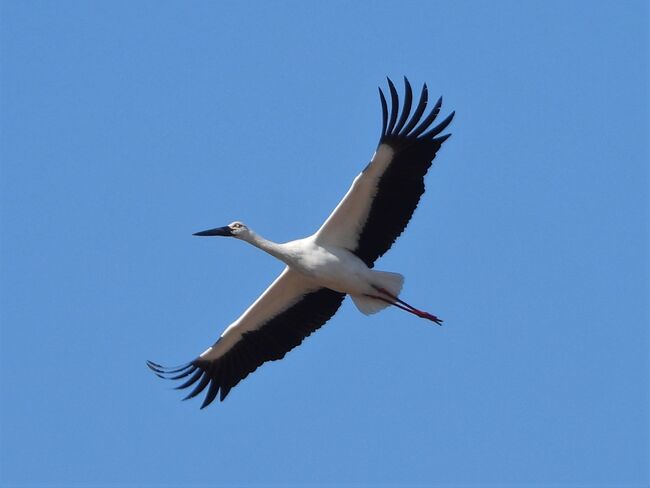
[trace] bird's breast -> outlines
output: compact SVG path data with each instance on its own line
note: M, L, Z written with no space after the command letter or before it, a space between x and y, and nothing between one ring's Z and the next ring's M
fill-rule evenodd
M342 293L355 294L368 293L368 281L367 276L370 272L365 263L353 254L344 249L324 247L314 244L302 252L296 254L296 259L290 266L311 278L319 285Z

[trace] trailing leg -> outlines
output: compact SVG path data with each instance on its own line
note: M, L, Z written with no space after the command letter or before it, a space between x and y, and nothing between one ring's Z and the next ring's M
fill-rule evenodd
M419 317L427 319L432 321L441 326L443 321L434 315L416 308L392 294L385 289L377 286L373 286L377 291L386 297L370 295L370 297L384 301L396 307L409 312Z

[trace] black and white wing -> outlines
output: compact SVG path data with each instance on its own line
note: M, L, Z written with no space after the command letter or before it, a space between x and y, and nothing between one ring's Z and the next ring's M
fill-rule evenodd
M369 164L355 179L350 189L316 234L316 242L347 248L370 266L389 249L406 227L425 189L424 178L438 150L450 134L438 136L453 120L454 111L435 127L430 128L440 111L442 99L438 100L431 111L425 116L428 97L427 85L423 86L419 101L412 114L412 88L405 77L405 97L400 115L399 97L393 83L388 79L391 102L390 114L383 91L379 89L383 118L382 132L378 147Z
M328 321L340 307L345 295L325 288L319 288L310 283L299 273L286 268L281 274L253 304L232 324L226 329L217 342L190 363L177 368L167 368L149 361L148 366L160 377L173 380L185 380L176 389L194 387L185 399L193 398L208 387L201 409L213 402L219 391L222 402L233 387L265 362L282 359L288 351L301 344L304 339Z

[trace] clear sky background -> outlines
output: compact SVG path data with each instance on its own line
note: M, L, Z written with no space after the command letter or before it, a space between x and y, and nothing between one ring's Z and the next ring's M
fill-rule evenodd
M646 2L206 2L1 2L1 408L0 485L9 486L255 485L648 486L648 436L648 6ZM387 75L429 85L432 98L444 95L443 114L457 110L448 139L427 178L427 191L405 235L376 267L405 274L404 298L446 320L441 328L394 309L366 318L347 300L336 317L280 362L267 364L235 388L226 401L202 411L145 368L146 358L173 366L205 350L277 275L283 265L255 249L235 240L195 238L190 233L241 219L267 238L284 241L310 234L320 225L374 152L382 122L377 88Z

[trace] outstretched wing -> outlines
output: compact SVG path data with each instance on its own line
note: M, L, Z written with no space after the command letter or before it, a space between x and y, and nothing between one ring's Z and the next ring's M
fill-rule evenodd
M286 268L281 274L253 304L232 324L226 329L217 342L190 363L177 368L166 368L148 360L147 365L159 376L166 379L179 380L187 378L177 389L183 389L195 385L193 389L185 399L194 397L209 387L201 408L207 407L219 393L222 402L230 390L249 374L267 361L282 359L288 351L301 344L304 339L328 321L340 307L345 295L325 288L316 287L307 281L303 275Z
M442 99L438 99L432 110L423 119L428 99L428 88L424 84L418 104L411 116L412 90L409 81L405 78L405 97L400 116L399 98L393 82L388 79L391 101L391 109L389 115L386 98L379 88L383 118L382 132L378 147L368 166L357 176L348 192L315 235L317 243L334 245L346 248L354 253L369 266L389 249L406 227L425 189L424 178L440 146L451 134L436 137L452 122L454 111L434 128L429 129L440 111Z

